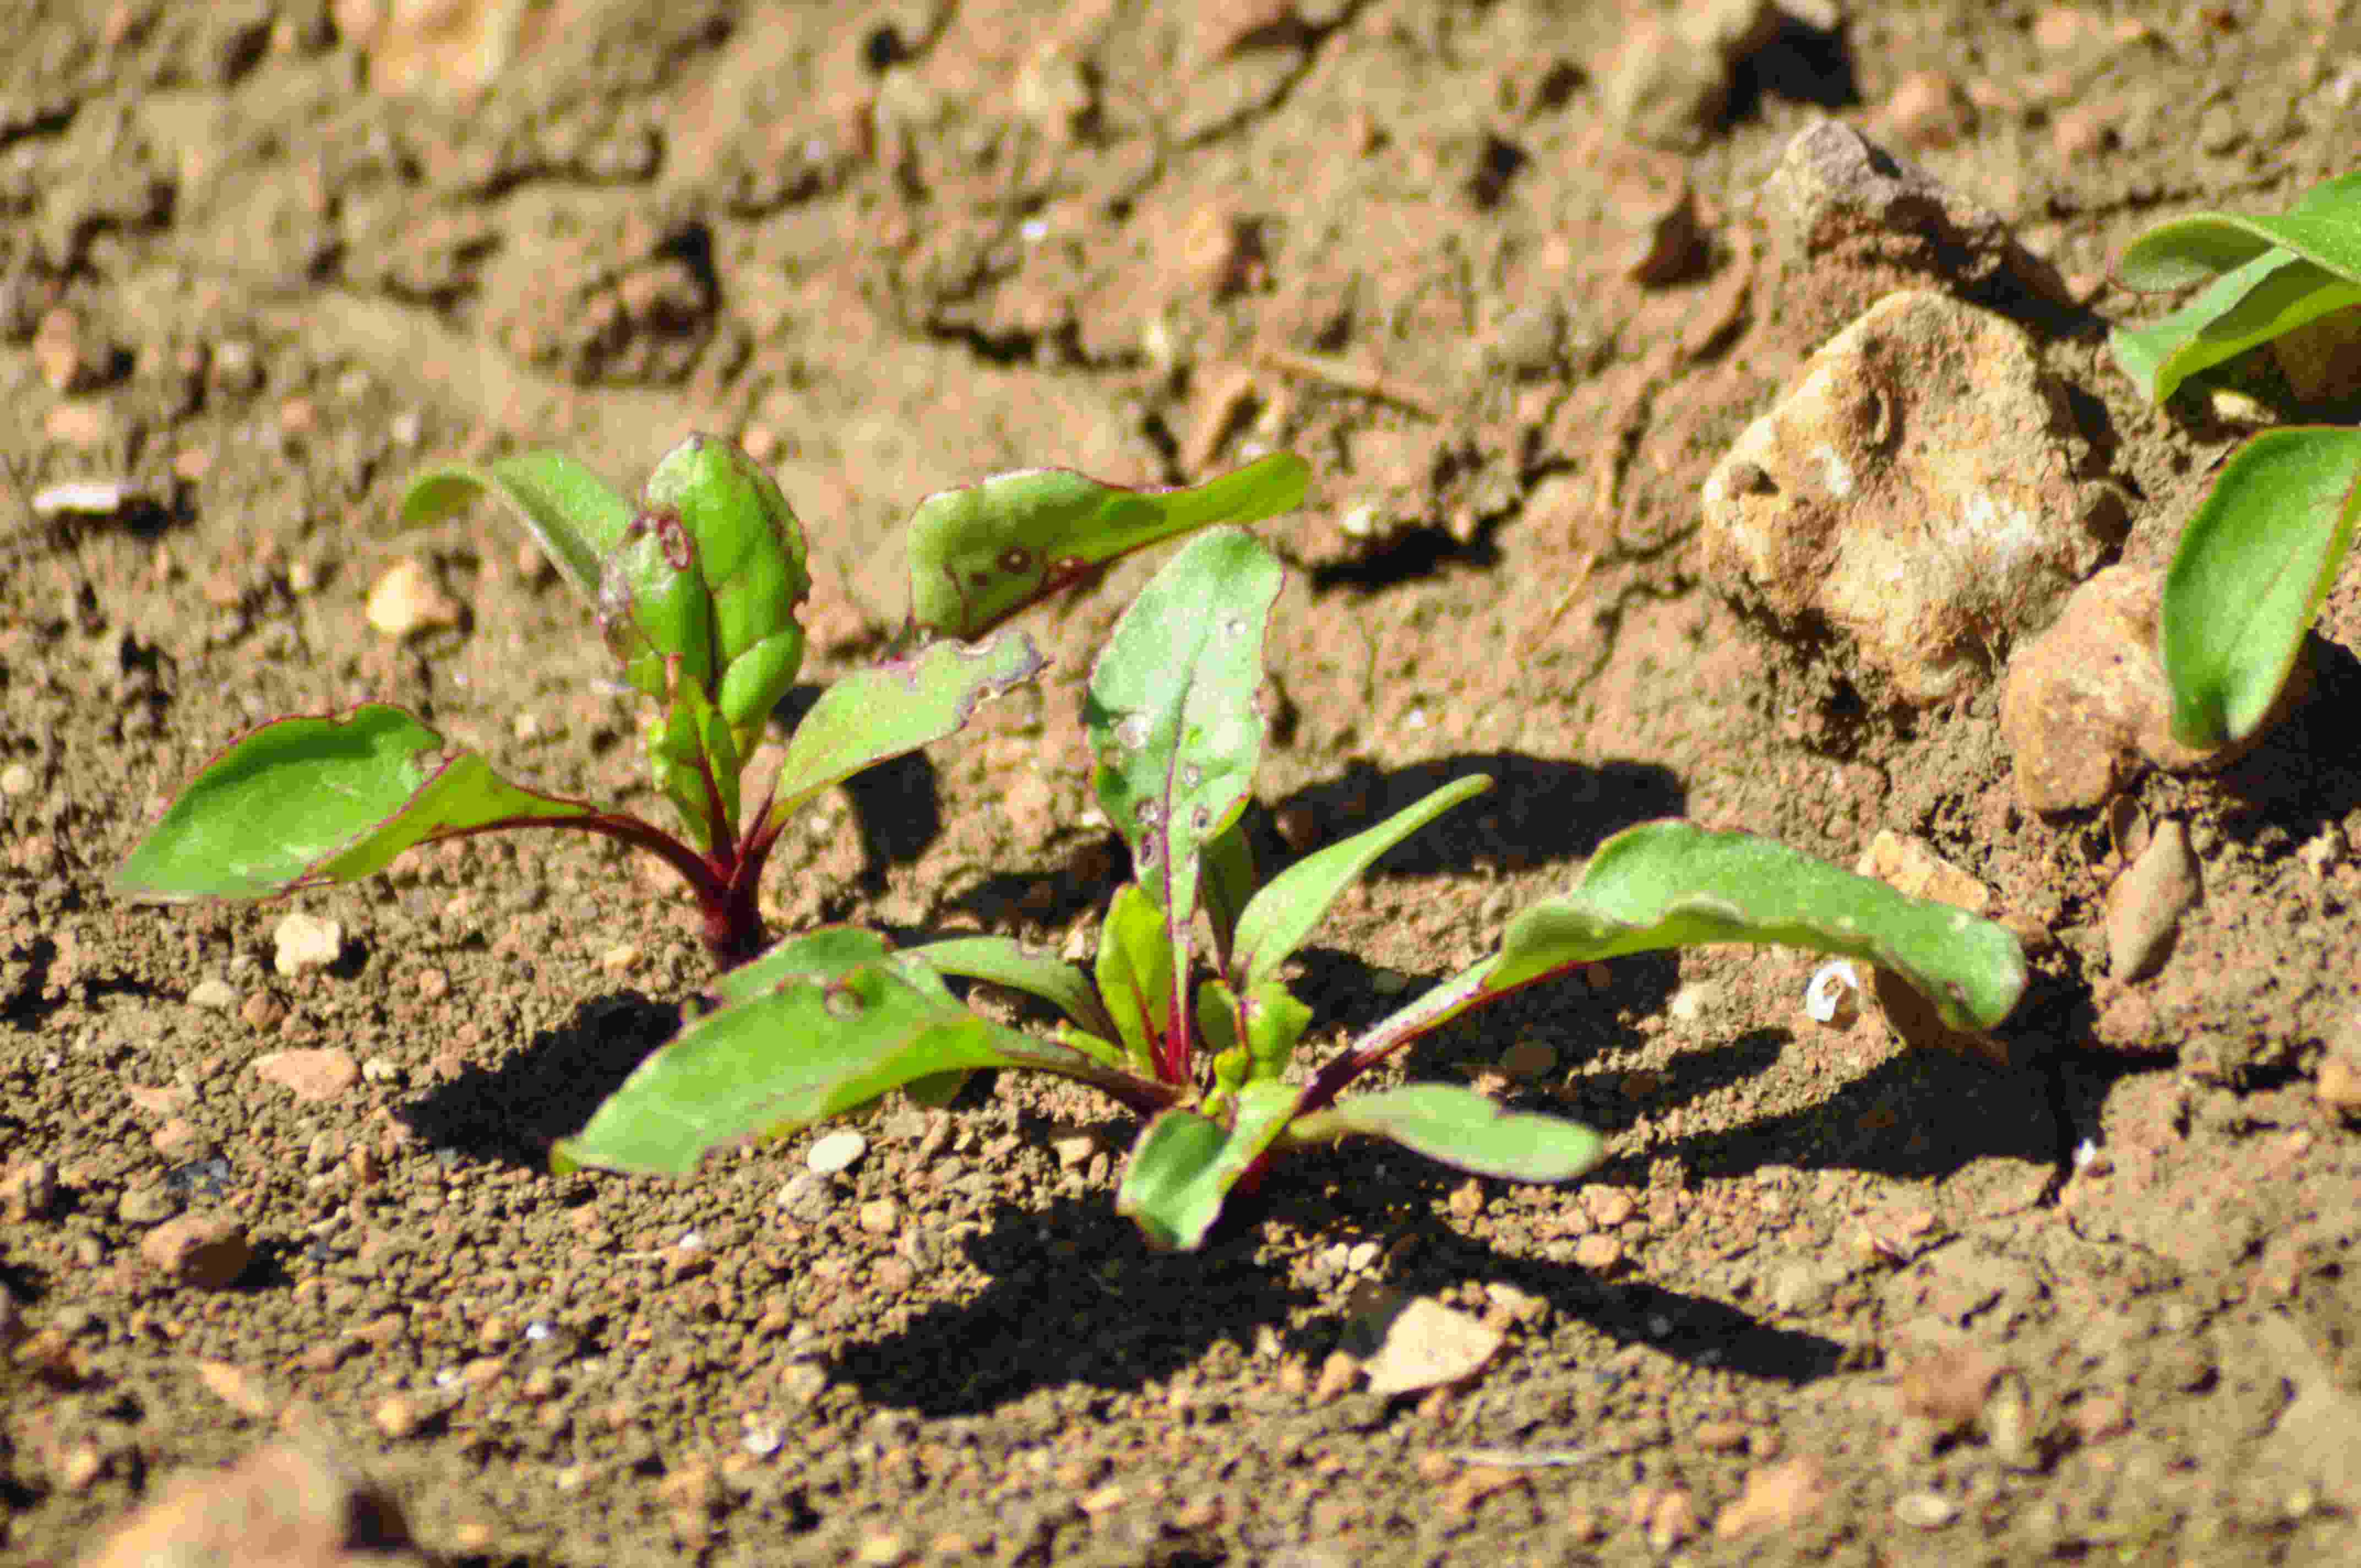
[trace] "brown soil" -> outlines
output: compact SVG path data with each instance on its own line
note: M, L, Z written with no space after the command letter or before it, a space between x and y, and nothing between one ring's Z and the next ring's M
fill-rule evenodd
M2131 506L2126 561L2160 561L2235 429L2145 407L2100 350L2103 319L2154 310L2105 286L2106 261L2146 223L2196 207L2280 207L2345 158L2361 27L2334 6L1865 5L1836 38L1792 20L1728 70L1607 3L1273 0L1268 4L458 5L452 34L359 42L367 4L0 6L0 367L14 402L0 609L0 1164L13 1173L0 1243L0 1556L68 1563L183 1469L230 1462L284 1431L324 1437L400 1494L426 1548L467 1563L1112 1562L2350 1562L2361 1453L2361 1146L2314 1093L2323 1050L2359 1026L2361 748L2335 712L2361 696L2361 572L2330 601L2310 702L2221 776L2145 776L2111 810L2045 819L2017 805L1989 685L1950 708L1904 716L1752 626L1705 573L1695 532L1704 473L1812 348L1900 279L2012 305L1908 258L1795 258L1756 203L1785 143L1838 112L2002 214L2089 312L2021 310ZM1314 463L1315 503L1264 531L1295 565L1271 649L1284 714L1260 799L1328 839L1445 775L1482 767L1502 788L1395 859L1324 927L1301 989L1340 1025L1466 962L1614 828L1664 814L1764 833L1849 864L1879 828L1917 835L1991 888L2037 963L2006 1069L1803 1019L1804 959L1735 949L1641 961L1529 992L1419 1050L1412 1070L1575 1109L1614 1136L1614 1159L1576 1190L1489 1184L1362 1148L1289 1167L1193 1256L1155 1256L1112 1211L1122 1119L1091 1096L1006 1083L947 1114L887 1105L849 1174L797 1186L809 1136L717 1159L690 1184L546 1173L545 1154L669 1029L705 962L671 889L582 841L482 841L300 903L347 934L337 965L287 980L272 969L279 905L157 911L112 903L104 876L197 762L259 717L390 696L546 787L644 799L635 744L582 605L491 515L401 537L389 516L406 473L440 455L559 444L624 482L691 428L733 433L775 466L814 539L816 679L873 655L901 602L893 527L921 495L995 469L1053 462L1124 482L1176 482L1284 444ZM1032 620L1055 668L961 739L849 790L782 851L770 880L783 928L840 916L907 932L964 922L1061 942L1109 893L1117 861L1089 818L1078 696L1093 652L1153 560ZM1509 1331L1504 1351L1455 1390L1389 1398L1323 1376L1384 1291L1433 1297ZM2156 979L2110 981L2102 916L2128 840L2169 817L2189 824L2205 893ZM1617 104L1621 42L1734 89L1682 154L1644 149ZM226 1288L159 1272L162 1223L210 1212L242 1224L254 1255ZM362 618L368 590L409 555L458 603L460 624L396 643ZM147 498L112 517L35 516L36 491L94 477ZM303 1047L349 1055L304 1098L258 1059ZM1648 243L1686 179L1696 231ZM1536 1041L1554 1065L1510 1082L1495 1064ZM473 37L522 11L505 59Z

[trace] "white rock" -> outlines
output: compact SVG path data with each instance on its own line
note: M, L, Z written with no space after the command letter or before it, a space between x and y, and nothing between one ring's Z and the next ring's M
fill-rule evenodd
M457 602L443 592L424 565L416 559L405 557L390 566L373 587L368 598L365 613L371 626L390 637L404 638L423 631L458 624L461 613Z
M806 1158L807 1168L814 1173L824 1176L840 1173L850 1168L861 1159L866 1151L866 1139L860 1132L847 1129L829 1134L817 1140L808 1150Z
M2015 638L2047 626L2075 583L2095 567L2120 533L2121 501L2112 490L2076 478L2075 427L2060 389L2039 371L2026 334L2008 321L1929 291L1904 291L1883 298L1813 356L1782 402L1746 429L1706 481L1702 497L1706 564L1728 590L1806 629L1828 624L1847 639L1865 673L1883 677L1904 701L1925 706L1966 694Z
M147 503L147 498L137 486L123 480L88 480L56 483L44 488L33 495L30 504L35 516L46 521L67 516L111 517Z
M345 932L340 922L291 911L274 927L274 968L279 975L289 978L326 968L335 962L342 950Z
M1376 1354L1365 1365L1370 1390L1382 1395L1413 1392L1460 1381L1478 1372L1499 1350L1504 1336L1475 1319L1428 1298L1414 1298L1404 1303L1385 1325L1383 1339Z

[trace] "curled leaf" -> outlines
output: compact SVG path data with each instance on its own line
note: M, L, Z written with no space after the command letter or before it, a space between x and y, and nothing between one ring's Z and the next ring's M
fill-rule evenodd
M630 502L588 468L556 451L538 451L495 460L486 465L450 464L423 472L413 479L402 497L399 512L403 526L419 526L437 521L486 492L504 503L541 544L544 553L583 598L596 603L605 558L620 542L634 513Z

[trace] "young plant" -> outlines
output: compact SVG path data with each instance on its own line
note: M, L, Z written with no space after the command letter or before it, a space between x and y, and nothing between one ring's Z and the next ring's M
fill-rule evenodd
M1345 1091L1414 1039L1476 1007L1598 958L1714 941L1780 942L1882 963L1920 988L1954 1027L1991 1028L2010 1012L2026 983L2022 952L2005 929L1758 839L1669 822L1640 826L1603 844L1574 888L1516 916L1499 951L1382 1021L1321 1066L1290 1074L1312 1017L1284 983L1283 969L1335 901L1383 852L1491 782L1466 777L1356 836L1306 857L1260 886L1237 823L1249 796L1262 735L1253 707L1267 618L1281 582L1278 563L1247 534L1223 529L1199 538L1167 565L1124 616L1094 669L1087 707L1100 802L1132 847L1137 876L1114 896L1089 970L1040 956L1003 937L963 938L892 952L879 937L840 929L816 932L723 979L716 1009L645 1062L557 1154L561 1164L686 1175L710 1147L752 1134L789 1132L904 1086L938 1103L966 1071L987 1066L1048 1071L1097 1087L1148 1120L1123 1176L1117 1204L1156 1245L1198 1247L1230 1193L1286 1151L1353 1135L1377 1136L1479 1176L1562 1182L1601 1160L1605 1141L1593 1130L1555 1117L1507 1111L1470 1089L1426 1083L1349 1096ZM981 1018L952 997L943 975L987 981L1044 999L1066 1015L1052 1039L1038 1038ZM1201 913L1212 948L1201 971L1195 938Z
M919 521L950 511L960 526L912 530L912 580L925 588L911 628L929 641L832 685L796 728L767 795L750 804L741 781L774 708L795 681L805 647L796 610L810 588L803 532L774 479L731 442L692 435L657 464L636 507L575 461L551 451L431 471L413 483L401 504L405 522L429 522L484 492L506 502L594 610L627 686L642 699L650 780L673 811L679 834L625 813L517 785L402 708L368 703L344 714L275 719L243 736L198 773L115 874L117 893L148 901L260 897L369 875L418 844L534 827L594 832L657 856L678 872L698 900L706 944L725 970L755 957L769 941L757 896L764 865L792 814L824 790L873 764L924 747L961 729L982 701L1035 675L1044 661L1020 631L962 642L1114 555L1227 515L1265 516L1299 501L1303 465L1284 453L1194 490L1135 493L1055 470L1002 476L922 504Z
M2152 227L2126 248L2114 271L2118 282L2136 291L2165 291L2208 282L2212 285L2182 308L2144 329L2115 328L2109 342L2118 364L2155 402L2167 401L2187 377L2243 354L2334 312L2361 303L2361 170L2325 182L2309 192L2285 214L2257 216L2207 212L2177 219Z
M2361 510L2361 432L2332 425L2274 430L2249 440L2226 464L2176 547L2161 605L2161 656L2173 700L2173 733L2182 744L2211 750L2246 740L2270 712L2348 550ZM2151 228L2125 251L2117 276L2132 289L2164 290L2213 280L2192 302L2145 330L2117 329L2110 338L2118 364L2158 402L2189 377L2330 314L2361 305L2361 171L2316 186L2282 216L2199 214Z

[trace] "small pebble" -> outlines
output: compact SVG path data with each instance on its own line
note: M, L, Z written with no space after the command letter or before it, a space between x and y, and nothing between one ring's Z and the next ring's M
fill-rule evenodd
M807 1169L817 1175L830 1176L848 1170L862 1157L867 1146L865 1136L857 1131L848 1129L829 1134L815 1141L807 1152L806 1159Z
M295 1094L301 1100L314 1102L331 1102L351 1090L361 1079L361 1069L349 1052L335 1047L275 1051L256 1058L252 1065L258 1076Z
M152 1267L180 1284L205 1289L225 1288L243 1274L252 1255L252 1247L241 1224L225 1214L196 1213L169 1222L149 1232L139 1243L140 1257Z
M36 516L45 521L68 516L103 518L115 516L144 503L146 498L137 487L120 479L91 481L72 481L50 485L35 493L29 504Z
M1929 1530L1939 1529L1952 1521L1959 1513L1959 1507L1949 1499L1932 1492L1915 1492L1899 1497L1893 1506L1894 1515L1900 1521L1916 1529Z
M32 794L38 786L38 777L33 769L23 762L16 762L0 768L0 794L12 798L22 798Z
M210 976L199 981L188 993L187 1001L190 1005L208 1012L227 1013L236 1009L241 1000L240 992L218 976Z
M2180 820L2169 817L2157 828L2147 848L2108 892L2105 923L2111 977L2124 982L2135 981L2155 972L2165 961L2183 914L2201 899L2200 871Z
M291 978L326 968L335 963L342 950L345 934L341 923L296 911L284 916L274 928L274 969L281 977Z
M180 1201L167 1189L159 1184L131 1188L122 1195L116 1205L117 1217L125 1223L134 1224L152 1224L169 1219L179 1212Z
M460 623L460 606L440 588L426 567L414 558L402 558L387 570L369 592L365 612L370 625L386 635L401 639Z

